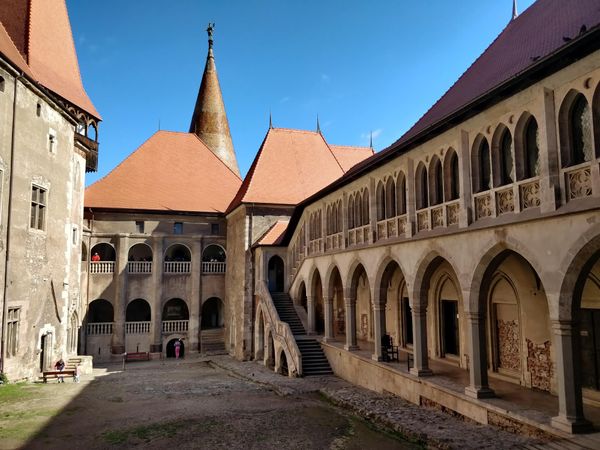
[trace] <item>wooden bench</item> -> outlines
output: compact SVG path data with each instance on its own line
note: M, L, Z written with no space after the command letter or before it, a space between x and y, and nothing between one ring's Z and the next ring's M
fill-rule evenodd
M75 370L64 370L62 371L55 370L51 371L44 371L43 374L43 382L46 383L48 378L55 378L57 379L61 377L74 377L75 373Z
M148 361L150 360L150 356L149 352L133 352L129 353L125 353L125 359L127 362L134 361Z

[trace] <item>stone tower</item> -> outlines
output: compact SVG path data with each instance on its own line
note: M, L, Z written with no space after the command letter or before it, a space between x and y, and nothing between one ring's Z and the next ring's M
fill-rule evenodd
M209 48L205 67L189 131L197 135L236 175L240 176L239 170L234 150L224 104L218 79L213 52L213 36L214 24L209 24L207 31Z

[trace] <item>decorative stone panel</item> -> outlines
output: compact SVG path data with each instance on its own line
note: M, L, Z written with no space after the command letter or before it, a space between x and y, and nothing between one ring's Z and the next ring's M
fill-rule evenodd
M550 356L550 341L546 341L542 344L534 344L531 340L527 339L527 346L528 350L527 363L528 369L531 374L531 379L532 387L535 388L546 391L550 391L553 372L552 362Z
M519 330L519 326L518 322L514 320L510 321L497 320L498 344L498 363L500 368L516 371L520 371L520 353Z

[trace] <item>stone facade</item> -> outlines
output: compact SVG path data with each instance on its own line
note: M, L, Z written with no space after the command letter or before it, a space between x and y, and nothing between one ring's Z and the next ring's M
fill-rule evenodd
M77 337L85 312L85 306L81 300L80 275L80 250L85 172L91 161L85 159L97 150L97 144L77 133L78 120L73 109L60 102L50 92L41 90L26 78L17 75L6 61L0 60L1 89L0 94L0 203L0 248L2 255L0 259L1 288L4 301L3 328L3 370L10 379L34 378L42 369L51 367L56 360L77 354Z

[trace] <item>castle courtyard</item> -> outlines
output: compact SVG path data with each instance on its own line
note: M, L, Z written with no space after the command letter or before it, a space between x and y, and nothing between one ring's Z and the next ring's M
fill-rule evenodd
M472 423L432 409L416 407L396 397L382 395L353 386L333 376L305 379L280 377L255 362L238 362L227 356L129 363L125 368L117 364L94 369L93 375L84 375L79 385L68 378L63 385L51 380L46 384L22 384L0 391L0 448L127 448L138 445L148 448L229 448L268 449L275 448L308 449L407 449L431 447L456 448L543 448L544 439L514 435L495 428ZM379 410L384 410L389 424L377 420ZM399 426L389 426L394 419Z

